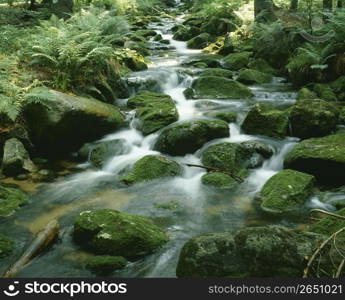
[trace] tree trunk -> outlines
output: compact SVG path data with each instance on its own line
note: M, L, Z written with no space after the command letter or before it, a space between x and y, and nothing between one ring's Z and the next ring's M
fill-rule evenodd
M297 11L298 7L298 0L291 0L290 5L290 10L295 11Z
M43 2L42 3L50 8L51 12L58 16L59 17L64 18L68 18L73 11L73 0L43 0Z
M276 19L274 12L275 4L274 6L273 0L254 0L254 7L255 21L261 23L267 23L275 21Z
M343 0L338 0L337 2L337 6L338 8L342 8L343 6Z
M328 10L332 10L333 6L333 0L323 0L323 8Z

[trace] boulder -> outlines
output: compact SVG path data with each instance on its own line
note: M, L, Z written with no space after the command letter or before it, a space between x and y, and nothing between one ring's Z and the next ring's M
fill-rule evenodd
M252 69L244 69L239 72L239 74L237 80L243 83L248 84L262 84L271 82L272 78L272 76L256 70Z
M222 233L212 233L194 237L185 243L180 253L176 273L177 277L190 277L211 278L230 277L235 278L260 277L302 277L303 271L307 264L306 257L310 257L317 246L322 240L323 236L312 233L288 229L280 226L264 226L260 227L249 227L234 231Z
M257 153L261 155L266 159L271 157L275 152L275 150L272 146L259 141L245 141L247 142L242 142L241 145L250 151L253 152Z
M312 90L316 93L319 98L324 100L327 101L338 101L336 94L335 94L330 86L326 84L315 84L312 86Z
M227 18L219 18L219 16L211 16L201 27L201 31L204 32L217 36L219 36L235 31L238 25L242 23L241 19L234 13L230 14L232 15L227 15Z
M207 76L205 77L200 77L194 80L191 87L193 90L193 98L202 98L225 99L249 99L253 97L253 93L249 88L242 84L234 80L229 79L220 77L212 76Z
M317 179L319 183L334 185L345 185L345 131L340 131L339 133L320 138L313 138L304 140L298 144L289 152L284 161L285 168L292 169L314 175Z
M148 218L141 216L122 213L118 211L109 209L102 209L98 210L88 211L81 212L79 216L75 219L73 236L76 243L86 249L101 255L122 256L128 259L136 259L152 253L167 242L168 238L164 231L158 227Z
M222 57L223 56L218 55L208 54L200 54L198 55L194 55L183 60L181 63L182 66L193 66L198 63L202 63L206 65L206 67L211 68L216 68L220 66L220 62L219 62Z
M210 34L206 33L202 33L198 35L187 41L187 47L191 49L202 49L206 47L213 39Z
M197 74L201 77L206 77L211 76L222 77L230 79L232 79L235 73L229 70L218 68L209 68L203 71L199 74Z
M249 62L248 67L251 69L253 69L264 73L272 75L276 75L277 71L265 60L261 58L257 58L259 59L255 59Z
M0 234L0 259L10 255L13 252L14 248L14 243L12 239L2 234Z
M237 120L237 113L235 112L211 112L206 114L207 116L219 119L224 121L228 123L235 123Z
M324 136L333 132L335 129L338 122L339 114L339 110L334 105L323 100L315 99L311 100L300 100L291 108L290 113L290 125L292 135L303 139L307 138Z
M5 186L0 184L0 216L2 217L6 217L11 215L20 208L20 207L28 202L28 198L26 194L20 190L15 188Z
M181 122L163 129L156 142L154 149L171 155L184 155L188 153L193 153L203 146L206 143L214 139L220 138L229 137L229 128L227 123L221 120L199 120L197 121Z
M38 152L43 154L50 155L61 156L69 152L77 151L84 143L95 140L125 125L125 120L123 115L115 106L101 102L97 100L89 98L78 97L51 90L51 97L40 104L31 104L26 107L24 113L30 136Z
M231 37L227 35L224 39L223 44L219 49L218 54L225 55L227 55L233 52L234 52L235 47L233 41Z
M24 146L19 140L15 138L11 138L5 142L3 155L2 166L2 171L4 175L9 176L15 176L23 173L30 172L36 172L37 168L31 160L28 153L24 147Z
M275 109L269 105L263 104L255 104L253 108L249 112L246 117L242 125L242 130L248 134L256 134L274 137L277 138L283 138L287 135L288 131L289 121L288 113L286 112Z
M204 185L206 185L218 188L226 189L230 189L234 188L238 186L238 182L232 177L229 175L225 173L219 172L211 172L202 176L201 180Z
M297 99L297 102L301 100L313 100L317 98L317 97L316 93L315 93L309 89L305 87L303 88L302 88L298 91L296 101Z
M292 212L297 212L302 209L306 201L312 194L315 181L315 177L311 175L292 170L287 169L279 172L269 179L262 188L259 198L261 203L261 209L265 212L274 215L280 215Z
M246 68L248 65L250 61L250 57L251 57L253 53L252 52L242 51L244 52L236 53L232 53L226 56L222 61L222 66L227 69L235 71L237 71L243 68Z
M86 260L86 264L85 265L86 269L99 276L105 276L109 275L115 271L116 270L122 269L126 266L127 262L125 258L121 256L97 255L99 256L94 256Z
M182 169L180 165L176 162L162 156L156 155L147 155L140 159L135 163L133 168L126 176L122 177L121 181L127 184L132 184L158 179L177 176L182 174Z
M187 41L200 34L200 30L199 28L194 26L190 26L180 25L173 35L173 39L180 41Z
M140 122L138 129L142 131L145 136L165 127L170 124L176 122L178 119L178 112L174 102L170 96L153 92L143 91L128 100L127 105L130 108L136 108L136 115Z

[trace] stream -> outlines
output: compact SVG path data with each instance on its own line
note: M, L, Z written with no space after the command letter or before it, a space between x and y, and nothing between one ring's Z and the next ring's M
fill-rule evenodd
M125 188L117 182L121 175L139 159L148 154L160 154L152 149L159 133L143 136L135 127L137 120L133 111L126 114L130 124L129 128L105 136L102 140L106 141L118 139L126 139L126 153L112 158L104 164L103 170L94 170L87 161L79 166L80 172L43 186L32 198L28 206L16 213L15 222L8 220L0 228L8 235L16 237L21 248L25 248L32 235L47 224L52 219L57 218L61 226L60 240L44 253L35 259L19 273L17 277L86 277L95 276L83 268L83 261L90 255L81 250L72 242L73 220L81 211L100 208L109 208L150 217L168 232L170 240L164 247L154 254L131 263L123 270L113 273L112 277L175 277L175 271L179 253L184 243L190 238L201 233L232 230L247 226L278 223L288 226L297 226L290 220L271 220L264 217L255 209L254 198L268 179L282 169L284 158L291 148L298 143L298 139L290 137L281 140L260 136L242 134L240 125L249 109L257 102L265 102L278 107L288 107L294 103L296 94L291 85L282 78L275 77L270 84L250 86L256 96L250 100L216 100L212 99L194 100L186 100L182 92L191 85L193 73L198 69L182 66L183 61L196 55L202 55L201 51L187 49L186 43L173 40L171 30L176 22L181 22L181 16L175 20L167 19L162 20L163 25L154 24L150 26L170 42L170 48L166 50L154 50L148 70L129 74L132 81L143 81L147 79L158 80L161 91L171 96L176 103L180 121L200 119L212 119L205 114L210 112L233 111L238 113L237 123L230 123L230 137L211 141L193 154L171 158L181 163L201 164L200 157L203 150L210 145L225 141L235 143L253 140L261 141L273 146L276 152L257 169L251 169L249 177L235 190L230 191L211 188L201 184L201 177L206 172L204 169L184 166L183 176L140 184ZM320 205L318 199L314 197L310 203L316 206ZM163 209L159 205L173 205L175 209ZM1 267L3 272L10 262L5 260ZM118 101L118 106L125 106L126 98Z

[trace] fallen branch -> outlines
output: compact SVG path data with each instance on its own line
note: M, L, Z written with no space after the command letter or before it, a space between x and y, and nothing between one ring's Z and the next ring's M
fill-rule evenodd
M340 264L338 268L336 273L335 278L339 278L341 274L345 264L345 259L343 259Z
M315 212L321 213L324 214L337 218L345 220L345 216L341 216L341 215L329 212L324 210L318 209L314 209L310 211L310 215L311 214Z

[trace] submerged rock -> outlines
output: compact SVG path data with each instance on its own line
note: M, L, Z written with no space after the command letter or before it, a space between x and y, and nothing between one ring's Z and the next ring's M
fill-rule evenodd
M230 136L228 124L221 120L201 120L197 121L193 121L177 123L164 129L159 136L154 147L155 150L172 155L184 155L188 153L193 153L203 146L206 143L214 139L226 137Z
M122 177L121 181L127 184L132 184L140 182L153 180L155 179L178 176L182 173L182 169L180 165L176 162L162 156L156 155L147 155L142 158L135 163L133 168L126 176Z
M10 187L5 186L0 184L0 216L2 217L6 217L11 215L23 205L27 203L28 199L27 195L25 193L18 189Z
M225 173L219 172L211 172L202 176L201 180L203 184L219 188L226 189L231 189L237 186L238 186L238 182L232 177L229 175Z
M177 121L178 119L178 113L174 102L170 96L163 94L145 91L143 91L128 100L127 105L130 108L136 108L136 117L140 120L139 129L146 135L150 134L165 127L166 126Z
M315 177L311 175L292 170L287 169L279 172L268 180L263 187L260 193L261 209L267 213L275 215L283 214L291 212L296 212L303 207L308 198L312 195L312 193L315 181Z
M345 184L345 132L342 131L337 134L331 135L324 137L307 139L298 144L289 152L284 161L284 167L314 175L317 179L319 183L325 184L336 185L340 186Z
M6 141L4 146L4 150L2 164L2 171L4 175L9 176L14 176L27 172L36 172L37 168L31 160L28 153L21 142L17 138L13 138Z
M107 104L94 99L73 96L51 90L51 97L40 104L31 104L25 108L25 117L31 139L39 153L50 155L61 156L69 152L77 151L84 143L95 140L125 125L124 115L113 105Z
M14 243L12 239L2 234L0 234L0 258L2 258L8 256L13 252L14 248Z
M191 86L193 90L193 98L203 98L226 99L248 99L253 97L253 93L249 88L242 84L234 80L229 79L220 77L212 76L206 76L204 77L200 77L194 80Z
M90 250L96 254L118 256L122 256L128 259L136 259L152 253L168 241L168 238L164 231L158 227L148 218L141 216L128 214L109 209L100 209L102 210L86 211L82 212L76 219L74 225L74 238L75 242L86 249Z
M242 129L249 134L256 134L274 137L277 138L283 138L287 135L289 123L288 113L286 112L275 109L269 105L263 104L256 104L249 112L246 117L242 125Z
M237 53L232 53L225 57L222 62L223 67L230 70L237 71L243 68L246 68L248 65L250 61L250 57L251 57L253 53L252 52L248 52L244 51L243 52Z
M316 137L320 137L332 133L335 129L338 122L339 110L332 104L322 100L316 99L311 100L300 100L291 108L290 113L290 120L292 135L303 139L307 138Z
M307 264L307 260L323 237L319 235L311 233L288 229L280 226L264 226L262 227L251 227L229 232L205 234L200 236L194 237L187 242L181 250L176 272L177 277L199 277L203 278L208 277L212 278L229 277L301 277Z
M272 78L272 76L256 70L250 69L244 69L239 72L239 74L237 80L246 84L255 84L253 83L262 84L271 82Z
M120 256L98 255L100 256L95 256L88 259L87 258L86 265L86 269L99 276L104 276L109 275L115 271L116 270L122 269L126 266L127 262L125 258L121 256Z

